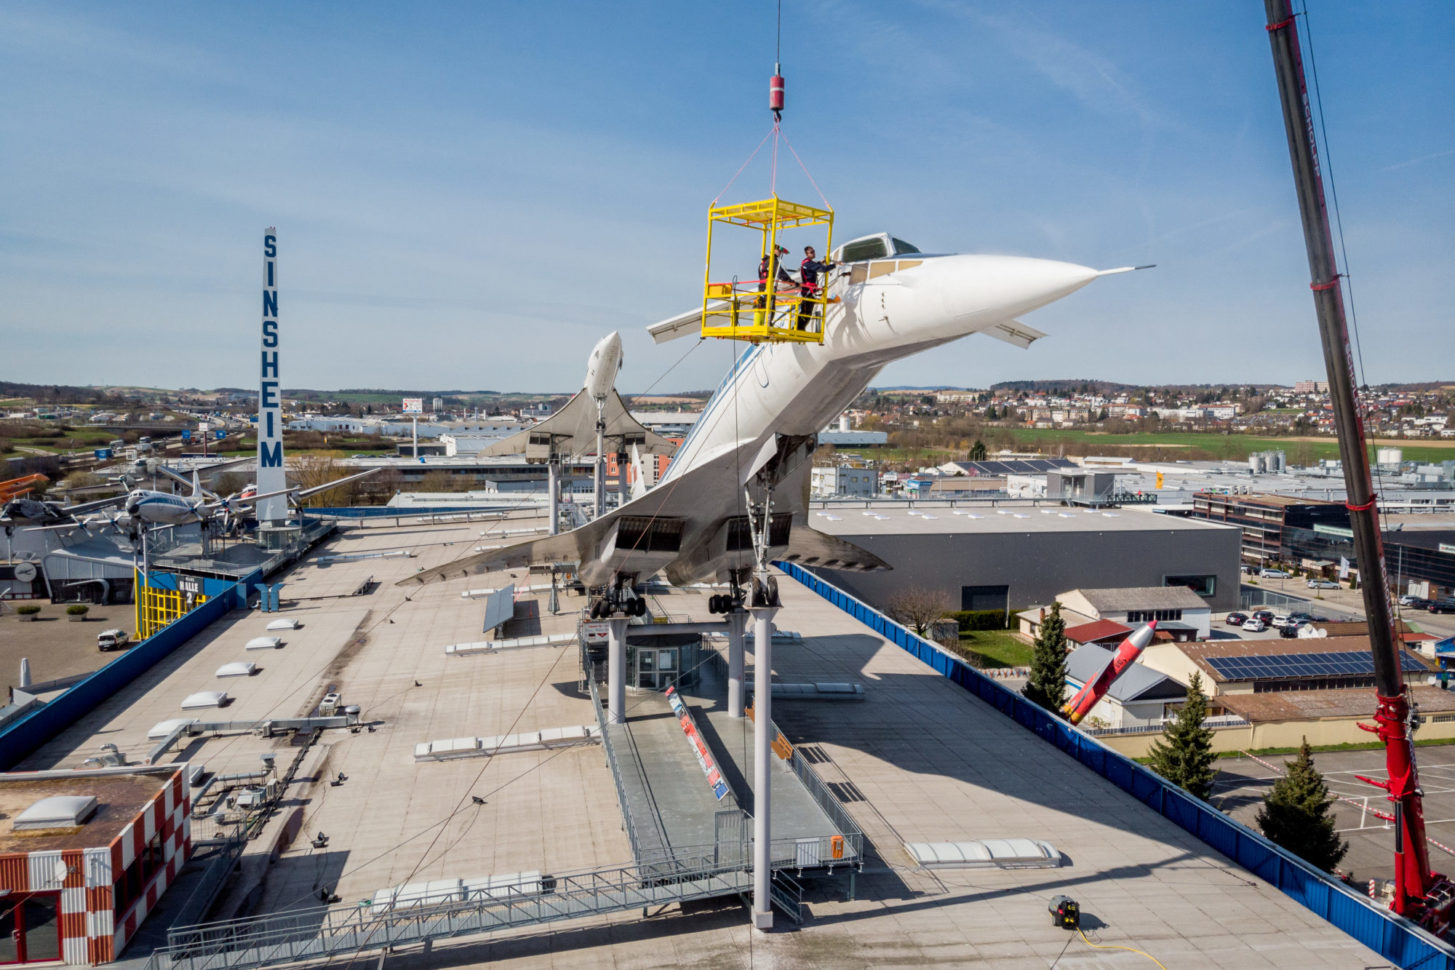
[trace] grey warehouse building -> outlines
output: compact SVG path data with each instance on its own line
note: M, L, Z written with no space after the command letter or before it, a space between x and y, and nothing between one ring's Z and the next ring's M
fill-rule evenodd
M911 509L878 502L867 507L819 506L809 512L809 525L874 552L893 567L892 571L864 572L817 570L825 579L872 604L884 606L896 591L912 586L943 590L957 609L1013 609L1051 602L1062 590L1080 588L1187 586L1203 597L1214 611L1238 607L1241 532L1237 528L1163 515L1142 508L1086 509L1057 506L936 507L924 505Z

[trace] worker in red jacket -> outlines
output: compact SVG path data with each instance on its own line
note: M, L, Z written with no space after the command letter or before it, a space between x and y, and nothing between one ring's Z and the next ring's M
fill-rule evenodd
M797 320L797 329L801 331L808 329L808 324L812 316L815 304L808 301L818 298L822 291L819 282L819 275L833 268L835 263L817 261L815 248L807 245L804 250L805 256L800 265L800 303Z

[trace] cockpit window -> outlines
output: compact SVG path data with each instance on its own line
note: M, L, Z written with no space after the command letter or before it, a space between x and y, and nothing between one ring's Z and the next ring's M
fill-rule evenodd
M885 238L881 236L875 236L850 242L843 247L840 262L857 262L886 257L890 254Z
M901 254L920 253L921 251L916 247L898 238L892 237L892 241L895 254Z

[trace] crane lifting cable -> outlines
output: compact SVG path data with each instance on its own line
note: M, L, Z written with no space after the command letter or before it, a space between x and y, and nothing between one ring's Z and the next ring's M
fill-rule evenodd
M819 188L780 128L786 101L786 86L781 66L781 0L778 6L778 53L770 81L769 108L774 120L772 129L710 205L701 320L701 336L758 343L823 343L830 308L838 299L829 295L826 265L817 261L817 252L831 252L834 212L825 199L820 207L779 198L776 183L779 140L783 141L817 192ZM719 204L720 200L771 137L770 196L746 202ZM721 229L731 226L757 233L758 264L756 274L746 279L726 267L743 265L742 249L733 244L725 257L722 246L717 253L721 267L714 266L714 241ZM796 278L784 264L788 234L797 242L809 241ZM823 226L822 250L815 249L810 235L799 231Z

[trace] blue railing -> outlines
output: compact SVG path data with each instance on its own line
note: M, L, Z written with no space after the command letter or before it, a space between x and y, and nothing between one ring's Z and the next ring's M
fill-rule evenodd
M204 628L236 606L236 599L231 587L176 620L30 714L6 726L0 733L0 768L9 769L87 714Z
M1351 937L1403 968L1455 968L1455 949L1317 869L1136 762L1116 752L1056 716L972 668L937 645L919 637L876 610L797 565L780 561L776 567L866 626L1125 791L1249 871L1261 877Z

